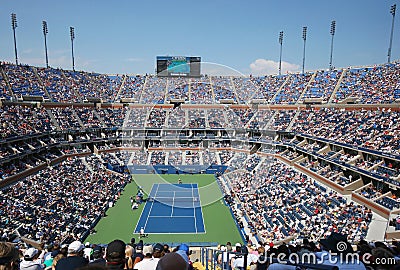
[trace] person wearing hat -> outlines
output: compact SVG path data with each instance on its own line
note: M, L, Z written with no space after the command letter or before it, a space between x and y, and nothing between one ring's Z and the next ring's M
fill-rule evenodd
M136 249L134 254L132 258L134 262L134 265L139 262L144 258L143 251L143 240L140 240L138 244L136 245Z
M189 246L185 244L178 245L176 253L182 256L183 259L187 262L189 266L188 267L189 270L192 269L193 269L193 265L189 257L190 253Z
M141 270L155 270L159 261L159 259L157 258L153 258L153 248L151 245L147 245L143 247L143 253L144 257L142 261L139 262L134 265L134 269Z
M95 265L106 266L106 259L102 256L104 256L104 254L103 250L101 246L95 246L93 249L93 260L88 264L91 266Z
M18 270L19 268L19 254L18 250L12 243L4 242L0 242L0 270Z
M42 264L40 260L38 260L40 254L37 248L29 248L22 254L24 255L23 259L20 264L20 270L40 270L44 269L45 266Z
M159 260L159 261L157 265L156 270L188 270L189 264L178 254L173 252L167 254Z
M90 242L86 242L85 245L84 251L83 251L84 253L84 257L90 261L92 258L92 254L93 250L90 244Z
M109 269L115 270L120 269L124 269L126 260L125 257L125 250L126 246L125 243L121 240L115 240L111 242L107 245L106 252L106 267Z
M79 241L75 241L68 245L68 254L66 258L63 258L58 261L56 265L56 270L74 270L81 267L88 265L88 261L87 259L83 257L83 253L84 245Z
M162 244L158 243L155 246L154 244L153 251L153 257L156 258L160 258L165 255L164 248Z

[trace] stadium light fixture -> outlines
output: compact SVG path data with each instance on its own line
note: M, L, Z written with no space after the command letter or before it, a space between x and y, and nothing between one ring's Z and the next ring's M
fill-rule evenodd
M280 51L279 66L279 75L281 75L281 68L282 56L282 52L283 36L284 32L282 31L280 31L279 36Z
M333 68L332 62L333 50L333 45L334 37L336 29L336 21L332 21L331 24L330 32L331 36L331 47L330 58L329 69L332 70Z
M13 32L14 42L15 59L16 65L18 65L18 57L17 48L16 37L16 33L15 29L16 29L18 25L17 24L17 20L16 15L17 14L13 13L11 15L11 20Z
M75 36L74 27L70 27L70 31L71 43L72 61L72 68L74 72L75 70L74 55L74 42Z
M305 59L306 47L307 31L307 26L304 26L303 29L303 33L302 37L303 41L303 59L302 68L302 72L304 75L305 67Z
M49 67L48 60L47 43L47 38L48 30L47 23L46 21L42 21L43 30L44 38L45 54L46 65L47 69Z
M394 28L395 17L396 9L396 4L393 4L391 7L390 12L392 16L392 20L391 31L389 47L388 52L388 63L390 63L391 59L391 54L392 44Z

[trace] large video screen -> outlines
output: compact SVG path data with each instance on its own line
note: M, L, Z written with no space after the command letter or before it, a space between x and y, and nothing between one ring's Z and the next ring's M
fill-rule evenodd
M200 69L201 57L172 56L157 56L157 66L156 68L157 76L173 77L177 76L186 77L200 77Z

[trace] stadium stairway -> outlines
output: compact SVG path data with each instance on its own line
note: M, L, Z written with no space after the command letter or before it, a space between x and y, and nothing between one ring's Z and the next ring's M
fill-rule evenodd
M303 101L303 98L305 94L310 87L313 82L314 82L316 76L316 72L315 74L314 72L310 79L303 91L300 95L296 103L297 104L299 104L302 99Z
M120 86L116 95L115 100L116 101L120 99L120 96L123 88L128 77L127 75L123 75L123 78Z
M96 109L95 109L92 111L94 115L98 118L102 126L106 126L106 125L103 118L101 117Z
M185 124L184 125L185 127L188 126L189 122L189 110L185 110L184 113L185 111Z
M211 87L212 99L212 103L214 104L216 103L214 89L212 82L211 76L207 79L209 79L210 89Z
M76 87L71 87L74 92L75 96L78 97L79 102L83 102L81 95L77 89L74 88ZM68 82L71 80L67 78L64 72L64 70L61 70L61 76L62 76L64 81L67 82ZM70 84L69 86L71 86Z
M143 104L143 95L144 91L142 90L146 89L147 82L148 80L148 76L145 76L145 80L143 84L142 89L140 96L139 103L142 104Z
M76 119L80 126L84 128L84 125L82 121L75 110L71 110L71 113Z
M2 67L0 67L1 73L2 78L5 80L7 88L7 92L8 92L10 96L16 98L12 90L10 89L12 89L7 76Z
M336 87L335 85L334 92L333 90L329 99L328 98L328 103L332 103L336 96L337 91L340 89L341 82L342 82L345 75L346 75L347 71L346 69L343 69L341 76L337 82Z
M57 120L56 119L54 115L51 111L51 109L45 108L45 109L51 120L53 125L55 126L58 131L61 131L61 129L59 125Z
M297 110L294 116L288 126L285 131L290 131L294 124L295 123L297 122L297 119L301 111L299 110Z
M43 91L46 95L48 99L52 100L52 97L45 87L43 82L39 75L38 75L36 67L34 67L32 66L31 68L33 71L35 75L39 82L40 86L41 87Z
M235 97L238 103L240 102L240 100L238 95L236 89L233 79L232 75L230 78L231 88L233 91Z
M272 111L271 117L270 118L267 122L265 126L261 127L261 129L267 129L267 130L272 128L273 126L273 125L275 118L275 114L277 113L276 111Z
M205 125L206 128L210 128L208 115L208 111L206 108L204 111Z
M258 171L259 167L265 162L266 158L267 157L261 157L261 159L259 163L257 164L253 170L254 172Z
M83 165L93 174L94 174L94 172L93 168L89 165L84 157L80 158L80 161L81 159Z
M168 91L168 87L170 79L168 78L167 77L165 90L164 97L164 102L162 103L167 104L168 102L169 93Z
M226 112L226 110L223 110L223 112L224 122L225 122L223 126L228 126L227 123L229 123L228 118Z
M275 102L275 100L277 96L282 90L289 80L291 76L289 75L285 77L287 78L286 79L284 83L282 83L282 84L271 99L270 101L269 99L269 103L271 104L274 104Z

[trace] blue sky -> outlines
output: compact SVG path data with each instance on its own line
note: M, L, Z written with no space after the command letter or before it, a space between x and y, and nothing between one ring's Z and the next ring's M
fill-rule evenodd
M51 67L72 68L69 26L75 27L75 69L111 74L120 73L137 74L154 73L156 55L178 55L201 56L204 61L228 66L245 74L270 73L277 73L277 63L279 59L279 49L278 36L280 31L284 31L283 51L284 71L301 71L303 46L302 35L302 26L308 26L306 54L306 70L326 69L329 65L330 45L330 22L336 19L333 62L334 66L341 67L381 64L386 62L392 16L389 11L391 5L397 4L397 12L392 52L392 60L400 59L400 34L399 11L400 4L398 0L345 0L327 1L323 0L253 1L227 1L215 0L189 1L159 0L146 1L126 0L122 1L82 0L57 1L51 0L2 0L0 12L0 60L15 62L10 14L16 12L18 21L17 40L19 62L36 66L45 66L42 20L47 20L49 32L48 37L49 59ZM217 72L212 65L205 65L203 71L210 73Z

